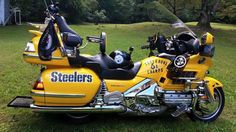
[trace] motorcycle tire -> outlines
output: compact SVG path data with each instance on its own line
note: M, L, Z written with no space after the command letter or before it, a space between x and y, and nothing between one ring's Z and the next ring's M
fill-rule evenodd
M225 98L224 93L222 89L223 88L216 88L214 91L215 101L212 102L214 103L218 103L217 109L213 112L208 115L203 115L206 113L203 113L204 110L200 108L199 100L198 102L197 102L195 110L191 110L190 114L189 112L188 114L189 118L193 120L194 121L210 122L214 121L219 117L223 110L225 102ZM198 112L202 113L202 116L201 114L200 116ZM219 102L216 102L217 101Z
M66 115L67 119L68 122L72 123L76 123L83 124L89 122L90 122L90 114L79 114L69 113L64 114Z

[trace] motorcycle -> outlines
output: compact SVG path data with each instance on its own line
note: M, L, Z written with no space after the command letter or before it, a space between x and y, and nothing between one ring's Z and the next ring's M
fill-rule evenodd
M76 114L107 113L113 113L137 115L142 116L157 115L171 111L172 117L177 117L185 113L192 119L207 122L215 121L223 111L225 99L223 89L223 84L217 80L208 76L214 54L214 37L210 33L206 33L201 37L201 41L184 23L159 3L157 1L159 12L154 15L165 15L167 19L158 24L158 26L165 26L168 34L172 34L171 38L158 33L148 38L148 43L140 47L151 51L149 56L139 62L133 63L131 55L134 49L131 46L128 52L117 50L108 55L106 53L107 40L106 33L102 32L100 36L87 36L85 46L82 46L82 38L68 26L64 18L59 13L58 5L53 3L47 7L47 26L43 31L37 30L28 31L34 35L31 41L27 43L27 47L23 53L24 60L31 64L42 65L40 75L35 84L31 90L31 97L23 96L19 96L12 100L8 105L9 107L28 108L35 112L47 112L66 113L70 115ZM98 44L100 53L94 56L80 53L81 49L86 47L90 43Z

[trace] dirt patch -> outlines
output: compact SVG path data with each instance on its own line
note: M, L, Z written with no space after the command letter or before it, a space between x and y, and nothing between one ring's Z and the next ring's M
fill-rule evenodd
M0 124L3 123L5 123L9 121L10 119L11 118L4 113L0 113Z

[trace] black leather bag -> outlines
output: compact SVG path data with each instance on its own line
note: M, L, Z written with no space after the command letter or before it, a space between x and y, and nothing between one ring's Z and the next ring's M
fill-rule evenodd
M38 46L38 54L40 59L44 61L50 61L52 59L52 55L53 51L55 51L57 47L59 40L58 42L58 38L56 32L54 28L54 24L52 20L51 20L48 25L44 32L43 33L40 39Z

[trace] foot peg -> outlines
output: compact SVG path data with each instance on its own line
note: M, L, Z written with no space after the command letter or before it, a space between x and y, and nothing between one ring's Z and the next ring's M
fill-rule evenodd
M171 114L173 117L177 117L182 114L186 111L187 111L188 107L188 105L186 104L182 104L178 106L177 105L177 110Z

